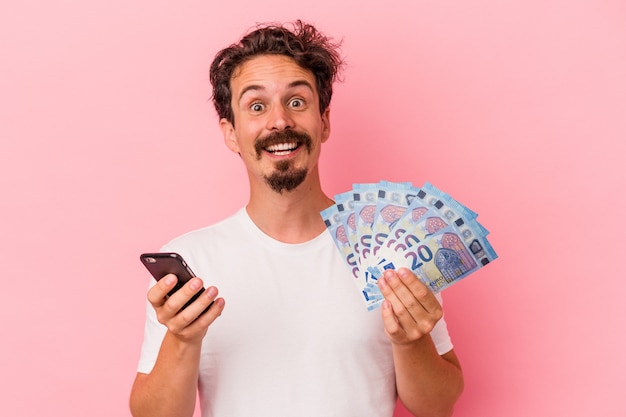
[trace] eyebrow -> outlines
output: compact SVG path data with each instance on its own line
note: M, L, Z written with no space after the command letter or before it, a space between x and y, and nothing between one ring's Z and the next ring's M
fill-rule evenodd
M301 79L303 80L298 80L291 82L288 86L288 90L299 86L304 86L313 92L315 91L312 85L308 81ZM243 96L249 91L257 91L266 89L261 85L256 84L252 84L245 87L241 92L238 98L239 102Z

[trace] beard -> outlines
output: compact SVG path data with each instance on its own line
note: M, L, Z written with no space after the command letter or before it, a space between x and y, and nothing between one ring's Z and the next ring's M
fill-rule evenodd
M293 190L303 183L309 171L305 168L297 169L293 167L291 161L280 161L275 164L276 171L271 174L264 177L266 182L275 192L280 193L284 191L288 192Z
M289 192L293 190L303 183L308 173L308 168L294 168L292 160L281 160L274 164L275 171L270 174L263 177L272 190L278 193L285 191ZM312 141L309 135L305 133L301 133L289 130L274 132L259 140L255 144L255 150L257 155L257 159L261 159L263 150L270 146L282 143L295 143L298 147L302 146L306 146L306 151L310 153L312 149Z

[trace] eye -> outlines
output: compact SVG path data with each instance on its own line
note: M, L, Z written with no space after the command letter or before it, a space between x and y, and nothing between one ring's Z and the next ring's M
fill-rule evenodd
M289 101L289 106L293 108L300 108L305 106L305 102L303 99L299 98L294 98Z
M256 112L256 113L261 112L265 109L265 107L262 103L256 102L250 106L251 111Z

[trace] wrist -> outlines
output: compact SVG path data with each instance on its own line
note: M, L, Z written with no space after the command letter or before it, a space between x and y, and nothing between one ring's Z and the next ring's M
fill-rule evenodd
M188 359L197 357L199 360L202 344L202 339L193 338L193 339L186 338L169 331L166 334L161 347L161 350L166 350L179 359Z
M406 353L408 352L413 353L417 351L422 351L427 352L429 351L436 352L436 349L434 343L430 334L424 334L423 336L417 339L403 342L396 342L392 341L392 346L394 351L398 353Z

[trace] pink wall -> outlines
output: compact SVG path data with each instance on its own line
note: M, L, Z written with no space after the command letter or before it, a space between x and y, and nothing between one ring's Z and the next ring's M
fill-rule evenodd
M0 49L1 227L2 281L0 365L2 414L8 416L124 416L142 335L143 303L148 278L137 259L139 252L153 250L178 233L216 221L245 203L247 191L245 175L238 159L223 146L211 104L207 71L212 55L258 21L304 18L343 40L349 66L332 107L333 134L322 155L323 181L329 193L344 191L354 182L386 180L432 181L478 212L501 259L445 292L447 317L468 383L455 416L626 416L625 303L623 215L626 148L626 4L623 0L569 1L450 1L344 2L325 0L297 6L291 1L204 2L67 0L63 2L25 1L0 4Z

